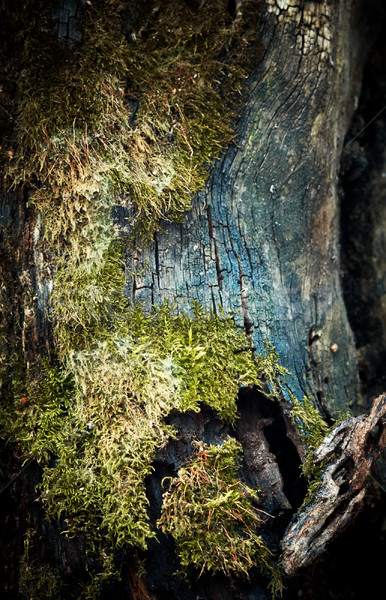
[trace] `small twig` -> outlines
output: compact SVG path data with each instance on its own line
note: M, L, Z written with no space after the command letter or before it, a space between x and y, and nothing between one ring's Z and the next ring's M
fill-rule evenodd
M25 470L34 462L35 462L34 459L30 459L18 473L12 477L12 479L0 489L0 494L2 494Z

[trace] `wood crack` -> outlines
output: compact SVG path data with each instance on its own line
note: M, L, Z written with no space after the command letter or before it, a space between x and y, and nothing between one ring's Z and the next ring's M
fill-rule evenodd
M236 259L238 265L239 273L239 278L238 283L240 287L240 292L241 306L243 314L243 324L247 337L251 338L254 325L249 312L247 298L245 280L245 275L243 271L241 260L235 249L231 235L229 227L227 227L228 233L231 249Z

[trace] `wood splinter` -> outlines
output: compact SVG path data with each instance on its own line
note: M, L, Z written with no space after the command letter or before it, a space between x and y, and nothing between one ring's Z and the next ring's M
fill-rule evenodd
M367 480L371 467L386 445L386 394L381 394L373 403L370 414L345 419L329 434L313 454L314 464L326 463L319 485L312 499L298 511L289 524L281 543L283 552L281 561L283 570L288 576L294 575L300 568L308 565L324 552L328 543L350 523L362 506Z

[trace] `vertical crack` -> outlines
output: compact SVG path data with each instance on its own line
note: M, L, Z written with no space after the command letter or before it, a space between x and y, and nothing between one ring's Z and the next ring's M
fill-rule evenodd
M243 321L244 329L248 338L252 338L253 322L249 312L247 298L245 280L245 275L243 271L241 260L236 251L234 247L233 242L229 228L228 229L228 233L231 249L235 257L238 264L239 272L239 278L238 283L240 287L240 292L241 306L243 314Z
M216 238L214 234L214 229L212 217L211 213L211 209L208 205L206 211L207 212L208 228L209 237L213 244L215 255L215 264L218 284L220 292L222 289L222 282L224 278L222 271L219 250L218 243Z
M158 286L160 289L160 268L159 255L159 251L158 238L156 233L154 236L154 244L155 264L156 274Z

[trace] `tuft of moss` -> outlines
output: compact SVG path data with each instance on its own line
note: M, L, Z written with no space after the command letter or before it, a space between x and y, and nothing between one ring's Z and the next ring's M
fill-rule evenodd
M164 493L161 517L158 521L158 525L163 531L172 535L178 547L181 564L186 567L192 565L201 571L222 571L228 576L236 574L248 577L250 570L256 567L265 575L270 577L275 591L280 591L281 587L279 572L275 566L270 552L257 532L258 528L264 523L268 515L258 509L258 492L248 487L237 478L237 467L240 460L242 449L240 444L233 438L229 437L221 446L209 446L200 441L196 441L196 451L189 463L178 471L177 477L169 479L169 489Z
M155 535L148 518L145 479L152 471L155 452L166 444L176 432L164 422L171 410L199 411L203 402L214 408L223 419L233 423L237 417L235 399L240 385L256 385L263 389L265 382L259 359L280 380L281 372L276 356L254 357L243 333L236 330L231 317L206 314L197 303L194 307L194 319L175 313L167 303L146 315L139 306L121 306L123 299L118 290L112 287L121 313L111 322L102 311L98 318L87 320L89 291L85 296L85 312L78 306L76 316L58 322L56 330L65 361L55 365L43 364L41 369L13 382L13 396L4 406L1 416L3 431L22 446L25 458L36 458L43 465L43 480L40 486L40 497L50 518L65 519L65 530L68 535L83 535L87 542L89 554L95 561L95 579L100 582L117 575L114 559L115 550L121 547L146 548L148 539ZM106 301L111 282L109 278L98 277L99 291ZM62 310L69 311L69 305L64 301ZM71 311L75 310L73 297Z
M342 414L329 426L323 419L318 411L313 405L311 397L304 395L302 403L291 394L292 411L292 415L299 432L305 443L307 448L306 456L302 466L302 472L306 479L308 484L306 497L303 502L302 507L306 505L311 499L315 493L319 485L321 476L326 465L323 461L316 466L313 461L313 454L317 448L321 445L324 440L338 424L348 416L347 414Z

